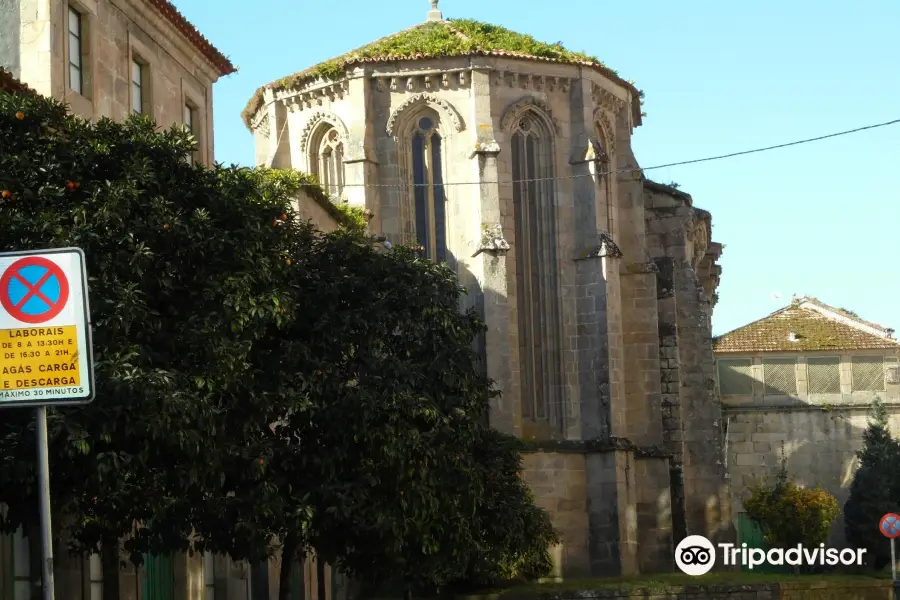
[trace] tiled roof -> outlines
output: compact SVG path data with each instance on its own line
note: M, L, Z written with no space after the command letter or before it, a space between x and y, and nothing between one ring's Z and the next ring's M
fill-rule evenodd
M343 73L348 68L362 64L384 63L402 60L418 60L451 57L489 56L514 58L544 62L585 66L597 70L606 77L628 89L637 97L642 95L632 82L626 81L615 72L595 58L585 54L568 50L560 44L548 44L537 41L533 37L493 25L465 19L450 19L443 21L427 22L375 41L349 52L259 88L249 102L242 115L247 126L262 104L264 89L284 89L296 86L329 72Z
M764 318L712 339L715 353L793 352L839 350L886 349L900 349L898 341L888 337L893 331L862 320L846 310L834 308L813 298L802 298L794 301L789 306L779 310Z
M11 93L21 93L36 94L37 92L18 80L8 71L0 67L0 91Z
M177 9L169 0L146 0L154 7L179 31L217 68L222 76L228 75L237 71L236 67L203 36Z

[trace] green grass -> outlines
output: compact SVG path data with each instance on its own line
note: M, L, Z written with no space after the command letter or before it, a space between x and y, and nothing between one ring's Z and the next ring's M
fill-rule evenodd
M636 591L646 590L652 592L665 591L684 586L715 586L811 582L850 582L890 580L890 573L862 574L858 575L844 574L810 575L772 574L745 572L719 572L697 577L693 577L679 573L646 575L642 576L567 580L560 583L533 583L501 589L489 590L475 594L466 594L467 598L494 596L514 598L535 598L559 596L577 592L607 590Z
M560 42L552 43L541 42L529 35L521 34L499 26L468 19L453 19L445 21L425 23L394 35L376 41L343 55L281 79L274 83L275 89L285 89L297 86L310 79L321 78L334 80L343 76L347 66L361 59L374 58L421 58L443 56L463 56L478 52L502 51L578 64L591 64L601 69L610 77L619 80L618 74L604 65L597 57L567 49ZM245 123L249 126L249 120L262 104L262 87L253 96L242 114Z

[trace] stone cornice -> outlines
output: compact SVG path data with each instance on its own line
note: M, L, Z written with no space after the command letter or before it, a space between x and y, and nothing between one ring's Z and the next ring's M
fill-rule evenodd
M142 0L110 0L111 4L123 13L129 21L133 22L139 27L162 48L167 46L176 48L181 57L173 56L188 73L192 73L192 67L199 67L204 75L209 81L209 86L221 77L220 67L216 65L193 43L153 6ZM156 32L145 30L149 24ZM139 16L140 21L134 19L132 15ZM168 44L163 43L160 37L164 38Z

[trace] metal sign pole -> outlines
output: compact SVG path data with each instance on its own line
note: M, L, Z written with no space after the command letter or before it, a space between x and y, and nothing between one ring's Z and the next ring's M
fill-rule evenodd
M41 524L42 558L42 576L43 600L54 600L54 581L52 535L50 503L49 467L47 421L47 406L41 406L36 409L37 425L37 438Z
M891 538L890 543L891 541L891 555L892 577L892 581L897 581L896 563L895 552L895 538Z

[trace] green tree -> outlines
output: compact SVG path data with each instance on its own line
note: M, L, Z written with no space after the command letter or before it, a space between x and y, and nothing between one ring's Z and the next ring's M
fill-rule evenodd
M108 568L115 567L118 540L131 535L127 546L136 562L145 551L163 553L186 548L195 516L186 506L206 499L224 484L220 477L229 469L252 481L264 478L265 470L258 462L269 442L262 433L281 411L265 394L243 394L254 343L289 319L292 293L289 273L303 266L287 260L314 232L294 219L289 204L291 190L283 181L249 169L193 166L184 159L194 141L180 129L160 133L148 119L134 118L123 124L101 119L95 125L67 114L63 106L41 97L0 95L0 250L16 250L76 246L86 251L93 325L97 398L90 406L52 410L49 419L51 446L51 492L58 523L69 523L75 547L89 551L106 550ZM10 507L0 523L6 530L35 523L37 513L32 411L5 409L0 424L0 500ZM108 585L109 597L119 597L114 585Z
M888 426L888 415L885 407L877 397L870 409L868 426L863 435L863 446L858 453L859 467L851 484L849 497L844 506L844 516L846 536L851 546L868 549L866 555L876 569L881 569L890 563L890 545L878 529L879 520L887 513L900 513L900 482L898 478L898 466L900 459L900 448L897 441L893 439Z
M293 469L308 479L308 500L313 510L308 542L323 559L367 583L396 584L408 592L433 589L476 576L541 575L549 568L548 545L556 538L546 513L534 507L525 484L517 477L521 458L514 440L488 428L487 406L494 393L491 381L482 373L473 350L474 341L484 326L473 312L459 312L461 289L452 270L424 259L415 249L397 247L387 251L355 233L341 232L318 239L311 251L307 274L312 278L299 288L316 291L297 298L298 314L290 337L306 340L305 366L295 365L296 387L308 392L309 406L286 419L285 434L298 441ZM528 529L509 532L527 521Z

